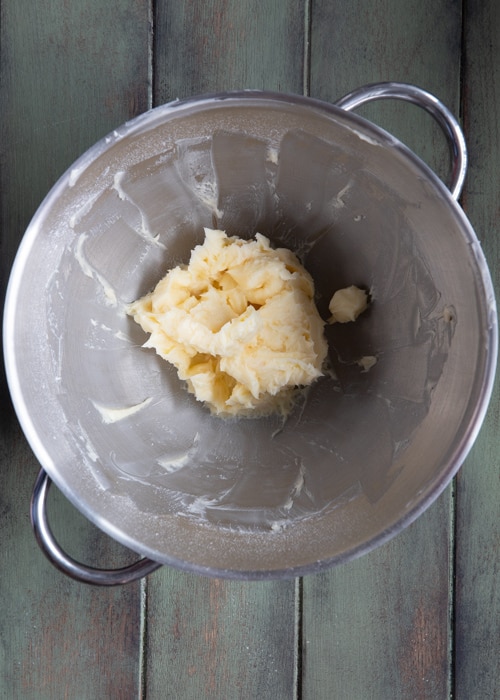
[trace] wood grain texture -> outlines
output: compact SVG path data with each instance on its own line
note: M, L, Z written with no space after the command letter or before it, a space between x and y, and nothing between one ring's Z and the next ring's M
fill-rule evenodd
M12 258L26 226L43 196L71 162L93 143L128 118L148 107L149 49L148 2L133 0L110 4L89 0L71 4L62 0L41 0L35 3L1 0L0 147L1 180L0 190L2 297ZM140 585L114 590L93 589L71 581L50 566L35 543L28 518L29 501L38 466L17 425L3 380L1 388L0 429L1 488L0 493L1 551L0 594L0 698L50 700L57 698L130 698L139 695L140 679L141 596ZM123 563L124 555L120 547L102 537L56 493L50 498L53 528L71 553L89 563L111 566Z
M241 582L202 578L163 568L148 583L148 606L146 688L148 698L182 698L186 700L232 698L248 699L259 698L294 698L296 684L295 653L296 643L295 600L296 582Z
M256 5L235 0L211 0L204 2L193 0L157 0L156 5L155 30L155 53L154 97L156 104L209 92L248 89L263 89L299 93L303 92L304 50L304 20L306 1L287 2L272 0L263 0Z
M306 700L320 700L334 698L368 698L375 700L389 698L443 700L449 697L450 682L451 604L449 585L451 553L448 544L449 518L446 495L403 533L385 545L360 559L321 575L304 578L303 625L303 662L302 697Z
M33 479L38 467L17 426L13 424L9 431L9 441L2 435L1 461L3 470L0 497L0 519L2 536L0 586L0 697L8 699L37 700L72 697L92 700L97 697L131 698L137 694L139 681L141 622L140 590L136 585L112 590L93 589L71 581L57 571L43 556L36 544L29 525L28 506ZM117 545L100 534L56 492L49 500L49 514L55 533L72 554L96 565L119 566L131 559Z
M319 577L307 577L304 581L303 604L303 628L304 632L302 692L305 699L356 698L384 699L391 697L413 700L448 698L451 688L451 649L452 643L451 604L453 514L452 495L450 487L426 514L394 540L364 557ZM354 88L370 82L397 81L414 83L436 93L456 114L459 110L461 16L458 5L447 2L398 2L389 0L373 5L362 2L343 4L317 0L312 6L310 91L312 96L332 101ZM412 106L391 102L367 106L363 114L403 140L441 174L447 175L448 159L445 139L426 114Z
M498 443L498 428L500 420L500 398L497 380L489 410L481 433L457 480L456 577L456 624L455 696L456 700L480 700L500 697L500 666L498 658L500 647L500 461ZM464 121L470 156L470 167L464 195L464 208L482 243L496 290L500 284L500 253L499 242L500 220L500 5L494 0L483 2L471 1L465 3Z
M357 87L375 82L396 81L414 84L432 92L448 106L455 115L459 117L460 99L461 33L461 5L451 0L440 0L436 2L416 0L382 0L376 3L359 0L349 3L314 0L312 7L310 87L312 96L333 102ZM424 160L446 181L449 173L448 147L441 131L429 115L410 104L392 101L382 101L362 107L358 113L368 118L398 138Z

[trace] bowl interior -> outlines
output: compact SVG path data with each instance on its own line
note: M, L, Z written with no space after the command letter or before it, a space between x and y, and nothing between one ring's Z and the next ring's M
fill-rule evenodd
M250 93L225 99L196 100L154 110L101 141L68 171L45 200L27 231L12 274L6 310L6 355L10 386L22 425L42 465L67 496L94 522L128 546L159 561L219 575L263 576L306 571L353 556L384 540L414 518L443 489L458 468L478 430L491 384L495 325L494 304L487 271L471 227L439 181L422 164L391 137L361 119L311 101ZM150 290L169 268L188 261L191 249L203 240L204 225L249 238L257 231L297 253L315 280L318 310L326 320L329 297L340 287L355 284L370 289L373 305L355 324L327 326L330 372L301 395L291 416L232 421L215 418L188 393L168 364L142 346L147 337L125 313L125 305ZM361 358L375 356L376 364L366 371Z

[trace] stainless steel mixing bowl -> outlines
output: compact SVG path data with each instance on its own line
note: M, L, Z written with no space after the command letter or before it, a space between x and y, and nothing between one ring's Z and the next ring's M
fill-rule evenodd
M22 241L9 283L4 326L6 365L11 392L22 427L43 469L34 494L33 517L38 539L56 565L77 578L99 583L124 582L164 564L217 576L260 578L307 574L360 555L389 538L417 517L441 492L458 469L476 437L489 400L496 363L497 319L490 277L476 236L456 201L466 171L463 138L455 120L435 98L413 87L390 84L368 88L334 106L297 96L255 92L234 93L176 102L153 110L127 124L94 146L61 178L39 208ZM327 326L332 371L303 393L295 411L285 421L277 417L231 421L218 419L188 394L172 368L143 346L144 332L125 314L125 305L148 291L169 268L188 260L191 249L203 240L204 225L250 238L257 231L298 253L315 280L318 309L326 319L329 299L336 289L355 283L371 290L371 309L354 324ZM431 111L445 128L454 150L453 195L421 161L390 135L347 110L366 100L389 96L411 99ZM151 560L119 574L95 572L66 558L53 541L45 516L46 474L88 518L117 540ZM375 356L376 364L367 370L362 361Z

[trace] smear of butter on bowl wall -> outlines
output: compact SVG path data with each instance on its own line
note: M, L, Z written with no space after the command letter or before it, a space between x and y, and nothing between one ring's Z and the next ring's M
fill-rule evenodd
M293 404L296 388L309 385L322 375L322 369L328 350L324 334L324 323L315 306L313 280L291 251L283 248L273 249L265 236L258 234L251 240L244 240L219 230L205 229L205 242L194 248L188 265L173 268L160 281L154 290L129 306L128 312L150 336L144 346L155 349L158 354L176 367L179 376L198 400L206 403L214 414L225 416L260 416L275 412L286 413Z

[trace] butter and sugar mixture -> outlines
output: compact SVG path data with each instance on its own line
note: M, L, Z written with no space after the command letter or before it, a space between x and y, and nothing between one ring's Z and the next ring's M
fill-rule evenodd
M327 344L323 334L324 324L314 304L314 285L311 277L291 251L283 248L273 249L265 236L258 234L251 240L229 237L223 231L205 229L205 242L194 248L188 265L172 268L152 292L130 305L128 312L150 336L144 346L154 348L158 354L176 367L179 376L198 400L206 403L213 413L224 416L265 415L277 411L286 412L292 404L296 387L309 385L322 374L322 366L327 354Z

